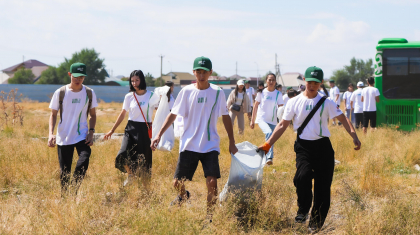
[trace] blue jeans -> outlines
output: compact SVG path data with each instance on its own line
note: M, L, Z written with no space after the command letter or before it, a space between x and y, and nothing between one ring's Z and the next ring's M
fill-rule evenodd
M261 121L260 120L258 124L262 131L265 135L265 140L268 140L271 136L276 126L276 125L271 124ZM266 158L269 159L273 159L273 146L272 146L267 154L266 153Z
M353 124L354 126L356 122L355 121L355 117L354 110L355 109L351 110L351 114L350 113L350 109L346 109L346 115L349 120L351 120L351 121ZM350 117L351 116L351 119Z

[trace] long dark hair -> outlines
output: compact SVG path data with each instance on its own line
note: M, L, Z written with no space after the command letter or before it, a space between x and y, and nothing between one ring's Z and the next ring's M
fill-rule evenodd
M329 94L326 88L325 89L325 85L322 83L320 86L323 91L328 98L329 96Z
M350 84L349 82L348 87L352 87L354 91L354 86L351 82ZM348 90L349 92L349 89Z
M131 82L132 77L137 76L140 78L140 82L139 89L142 90L146 90L146 84L144 75L142 71L140 70L133 70L135 71L131 72L129 79L129 84L130 88L129 92L134 92L136 91L132 84L132 80Z
M270 72L271 73L268 73L265 79L267 82L267 80L270 75L274 76L275 80L276 79L276 75ZM265 88L259 89L258 88L257 92L261 92L266 88L268 87L263 87Z
M237 98L238 97L239 87L240 86L236 85L235 90L235 102ZM243 89L244 95L244 97L246 93L246 89L244 85Z
M172 81L166 81L165 84L165 86L167 86L171 88L174 84ZM172 91L173 90L169 89L166 95L168 98L168 102L170 102L170 96L172 92Z

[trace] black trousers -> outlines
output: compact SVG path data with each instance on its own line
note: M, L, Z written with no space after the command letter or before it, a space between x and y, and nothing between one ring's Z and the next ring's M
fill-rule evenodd
M294 179L294 184L297 192L298 214L308 214L313 200L313 205L311 213L310 226L314 224L319 228L321 228L325 221L330 207L331 187L334 169L334 152L329 138L325 137L318 140L313 141L298 139L295 143L294 149L296 153L296 173ZM312 195L312 179L314 179L314 191Z
M356 128L363 127L362 124L363 126L363 113L355 113L355 126Z
M80 186L81 182L85 175L88 168L90 155L91 155L91 148L85 143L85 139L75 144L69 145L62 145L61 147L59 144L57 148L58 152L58 157L60 166L61 174L60 176L62 192L64 193L67 189L70 182L71 167L73 159L74 148L76 148L79 158L77 162L73 176L72 183L76 187L75 189L76 193L79 186Z

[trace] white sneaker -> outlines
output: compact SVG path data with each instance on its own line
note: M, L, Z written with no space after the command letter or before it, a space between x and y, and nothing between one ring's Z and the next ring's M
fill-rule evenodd
M272 165L273 163L273 159L267 159L266 164L268 165Z
M133 183L135 176L132 174L128 174L127 178L124 182L123 186L125 187L131 185Z

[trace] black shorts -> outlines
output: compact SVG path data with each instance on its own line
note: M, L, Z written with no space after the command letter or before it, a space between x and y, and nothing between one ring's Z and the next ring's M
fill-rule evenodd
M218 158L219 152L213 151L206 153L199 153L187 150L180 153L175 173L174 179L183 180L187 179L191 181L196 170L198 165L198 162L201 161L204 173L204 177L212 176L217 178L221 178Z
M370 122L370 126L373 128L377 127L376 126L376 111L364 111L363 114L363 127L367 128L369 124L369 120Z

